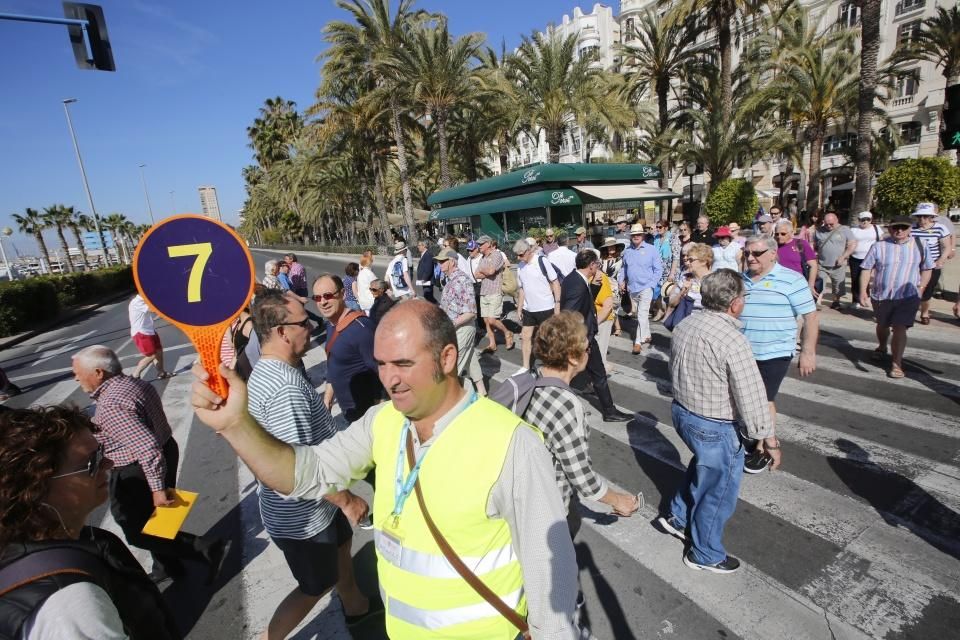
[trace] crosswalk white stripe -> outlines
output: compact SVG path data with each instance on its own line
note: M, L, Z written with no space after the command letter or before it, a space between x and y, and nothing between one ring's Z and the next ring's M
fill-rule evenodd
M16 382L39 378L48 378L61 373L72 372L72 367L61 368L23 375L8 378L12 381ZM164 348L165 353L194 347L191 343L182 344ZM124 355L119 357L120 362L131 360L139 360L142 356L138 353ZM132 367L129 372L132 372Z
M43 407L48 406L58 405L66 401L71 395L71 394L79 389L77 382L72 379L59 381L29 404L32 406L39 406Z
M870 355L877 346L876 340L871 341L855 339L848 339L835 335L827 335L820 333L818 341L818 346L830 346L835 348L852 347L862 352L864 361L868 360ZM960 355L939 351L925 349L910 345L908 336L908 342L904 357L908 360L915 359L960 366Z

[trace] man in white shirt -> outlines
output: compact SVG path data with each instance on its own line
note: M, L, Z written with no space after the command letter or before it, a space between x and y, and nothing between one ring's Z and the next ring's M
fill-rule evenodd
M551 263L557 267L564 278L576 269L576 253L568 248L565 237L559 244L558 248L548 253L545 248L544 251Z
M130 327L130 334L135 345L144 357L139 361L132 376L139 379L150 363L155 363L158 373L158 378L163 379L168 378L174 375L164 370L162 345L155 329L154 320L154 315L148 307L145 301L138 293L129 303L128 308Z
M560 310L560 287L554 266L525 240L518 240L513 247L514 252L523 267L518 272L518 289L517 308L518 318L521 324L522 372L531 368L532 343L535 332L538 326Z
M394 299L399 300L405 297L413 298L415 295L411 280L409 266L410 263L407 257L407 247L404 241L399 240L394 243L395 255L388 265L385 276L385 278L390 284Z
M868 211L863 211L858 214L858 226L850 228L857 245L849 259L852 285L852 293L855 309L861 308L858 298L860 287L860 279L862 271L861 264L870 248L884 237L884 232L876 225L872 224L872 213Z

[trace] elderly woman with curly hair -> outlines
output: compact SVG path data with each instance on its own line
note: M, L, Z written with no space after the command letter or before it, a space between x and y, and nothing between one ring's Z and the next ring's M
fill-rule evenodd
M524 416L525 420L542 430L545 443L554 460L556 482L568 507L568 521L571 537L575 537L580 525L578 496L610 505L616 515L629 516L639 508L637 497L615 491L593 470L589 452L589 431L582 402L569 386L570 380L586 368L589 345L584 318L578 313L573 311L562 311L541 323L534 339L534 354L542 363L539 376L552 384L535 387Z
M56 407L41 409L20 409L0 413L0 637L30 640L51 640L65 638L92 638L111 640L123 638L164 640L182 637L156 587L126 547L116 536L102 529L84 526L89 514L108 498L108 473L113 465L93 435L98 427L78 410Z

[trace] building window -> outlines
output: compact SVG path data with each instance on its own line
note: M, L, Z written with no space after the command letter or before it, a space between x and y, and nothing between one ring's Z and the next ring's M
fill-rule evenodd
M823 146L823 156L829 156L838 155L848 150L852 150L856 146L858 137L856 133L846 133L828 136L824 139Z
M851 2L847 2L840 6L838 23L845 28L851 28L860 24L860 11L859 7Z
M600 56L599 55L600 48L599 45L593 45L582 47L579 51L579 55L580 59L584 59L593 56L594 60L599 60Z
M572 138L573 152L579 154L580 150L581 141L579 135L574 135Z
M629 42L635 39L635 18L628 18L626 21L626 30L625 41Z
M919 78L919 71L917 68L906 73L907 74L898 78L896 87L897 93L897 97L915 96L918 92L920 79Z
M902 144L906 145L913 144L919 144L921 136L921 123L916 121L900 123L899 126L899 131Z
M900 25L897 30L897 42L900 47L907 44L913 40L919 35L921 26L921 20L914 20Z
M895 11L895 15L899 16L899 15L919 9L925 6L925 0L901 0L896 4Z

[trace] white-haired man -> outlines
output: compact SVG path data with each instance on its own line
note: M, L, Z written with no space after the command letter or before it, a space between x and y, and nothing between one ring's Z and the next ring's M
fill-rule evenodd
M536 328L550 317L559 311L561 294L557 271L553 264L538 252L535 246L531 247L526 240L519 240L514 244L513 251L523 266L518 273L518 284L517 313L521 326L522 370L531 369L532 343Z

